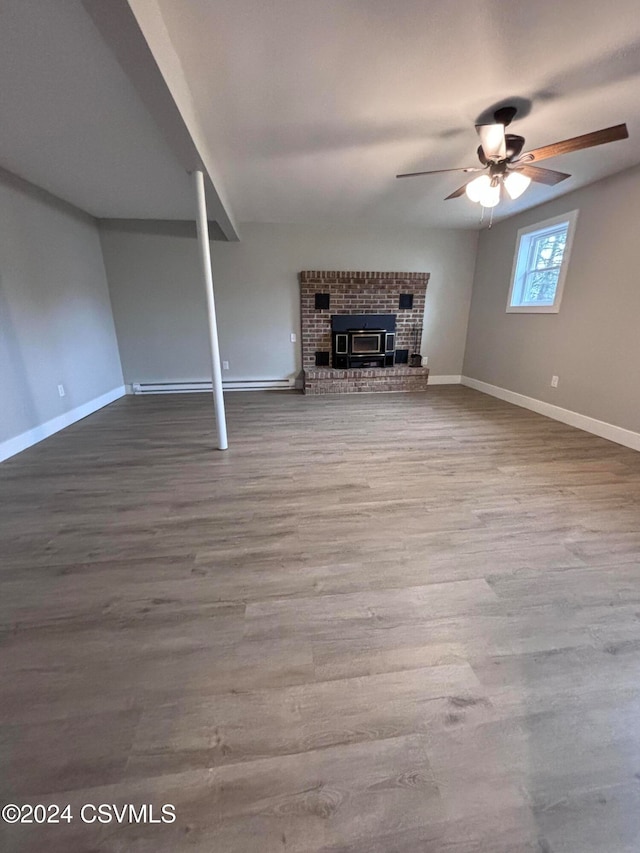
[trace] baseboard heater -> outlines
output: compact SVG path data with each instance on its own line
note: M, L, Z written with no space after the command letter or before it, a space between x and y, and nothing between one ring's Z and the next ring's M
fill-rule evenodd
M142 383L133 383L131 387L133 395L212 392L212 385L211 381L194 381L188 382ZM295 379L276 379L274 380L235 380L223 381L223 391L256 390L291 390L297 387Z

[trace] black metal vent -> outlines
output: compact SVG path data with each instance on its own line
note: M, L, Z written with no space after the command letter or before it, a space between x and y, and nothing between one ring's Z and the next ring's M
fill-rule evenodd
M330 294L326 293L315 293L315 310L325 310L329 309L330 305Z
M399 299L399 309L413 309L413 294L400 294Z

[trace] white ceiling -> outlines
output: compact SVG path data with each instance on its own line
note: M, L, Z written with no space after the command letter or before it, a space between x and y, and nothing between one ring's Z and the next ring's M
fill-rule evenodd
M158 0L169 34L181 61L205 133L216 155L236 219L243 221L349 221L468 227L477 225L479 209L465 198L444 202L443 198L465 180L456 174L396 181L395 173L476 164L474 122L487 107L514 97L531 102L530 112L509 129L526 137L527 149L627 121L631 139L545 161L544 165L573 173L573 177L555 188L533 186L518 202L501 205L495 212L507 216L640 162L640 18L638 0L403 0Z
M133 86L100 35L80 0L2 0L0 7L0 114L3 122L0 137L0 165L98 217L193 219L195 210L191 182L143 104Z
M555 188L533 186L518 202L501 205L495 212L503 217L640 162L640 18L637 0L534 0L143 0L160 6L169 45L178 54L197 120L226 189L230 216L243 221L401 223L428 226L477 227L479 208L464 198L446 202L442 199L465 180L454 174L397 181L395 173L476 164L474 122L488 107L514 99L525 108L509 130L527 137L527 149L626 121L631 139L545 161L544 165L573 173L572 178ZM193 192L186 172L85 9L93 0L1 0L0 5L0 165L99 217L193 219ZM162 41L147 38L161 69Z

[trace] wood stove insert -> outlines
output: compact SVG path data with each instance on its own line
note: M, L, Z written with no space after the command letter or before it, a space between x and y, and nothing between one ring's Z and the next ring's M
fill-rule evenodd
M343 369L362 367L393 367L395 359L395 315L332 315L332 364L334 368Z

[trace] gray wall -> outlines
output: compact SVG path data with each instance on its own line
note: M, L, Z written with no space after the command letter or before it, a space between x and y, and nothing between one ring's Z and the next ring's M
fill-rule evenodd
M301 368L299 287L297 273L304 269L344 269L426 271L431 273L426 303L423 351L434 375L461 373L478 233L472 231L319 227L270 224L242 224L240 243L212 242L212 249L221 354L231 365L223 379L280 379L298 376ZM113 221L101 223L101 237L125 379L126 383L206 379L210 376L204 296L195 239L188 228ZM297 343L290 343L291 331L298 335Z
M0 409L0 442L13 438L122 385L123 381L107 285L97 227L91 218L0 169L0 368L2 383L2 405ZM60 399L57 384L65 385L66 396Z
M479 245L464 365L464 375L635 431L640 430L640 166L521 214L482 233ZM505 314L518 228L579 208L575 238L559 314ZM559 387L551 389L550 382L552 374L559 375Z

